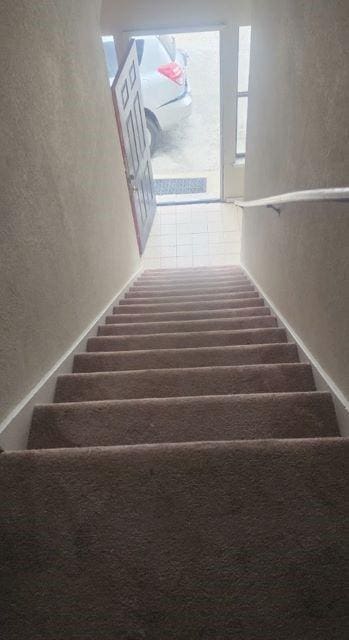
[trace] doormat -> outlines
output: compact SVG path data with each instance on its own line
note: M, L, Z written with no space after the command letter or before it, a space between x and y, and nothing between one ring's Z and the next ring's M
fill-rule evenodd
M156 195L183 194L206 193L207 189L207 178L188 178L186 179L176 178L174 179L155 179L154 182Z

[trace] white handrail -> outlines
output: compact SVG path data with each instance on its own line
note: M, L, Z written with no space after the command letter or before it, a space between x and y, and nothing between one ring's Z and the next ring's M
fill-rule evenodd
M315 189L291 192L278 195L251 200L246 201L237 199L233 203L243 208L247 208L264 206L273 208L278 211L277 205L281 205L298 202L325 201L349 201L349 187L342 188Z

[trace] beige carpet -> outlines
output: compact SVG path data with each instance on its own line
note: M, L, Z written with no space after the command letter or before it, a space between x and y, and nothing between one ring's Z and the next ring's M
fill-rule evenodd
M349 525L349 441L339 436L331 395L316 390L310 365L300 363L296 346L287 342L287 336L240 267L145 271L88 344L86 353L76 355L72 374L58 377L54 404L35 407L27 451L0 454L1 546L0 579L0 635L3 640L349 640L348 555Z

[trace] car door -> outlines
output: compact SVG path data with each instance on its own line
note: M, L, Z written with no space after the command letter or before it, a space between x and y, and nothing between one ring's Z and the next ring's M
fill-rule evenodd
M138 63L136 43L132 39L125 61L121 66L111 88L123 155L135 226L140 253L144 251L151 228L156 210L156 198L153 185L153 178L148 138L141 89L141 83Z

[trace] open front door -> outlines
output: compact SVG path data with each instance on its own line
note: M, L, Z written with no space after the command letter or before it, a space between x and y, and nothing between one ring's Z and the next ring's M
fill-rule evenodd
M153 184L153 179L149 145L142 97L136 43L133 39L124 63L119 70L112 86L112 93L124 160L137 237L140 253L143 254L152 225L156 209L156 202Z

